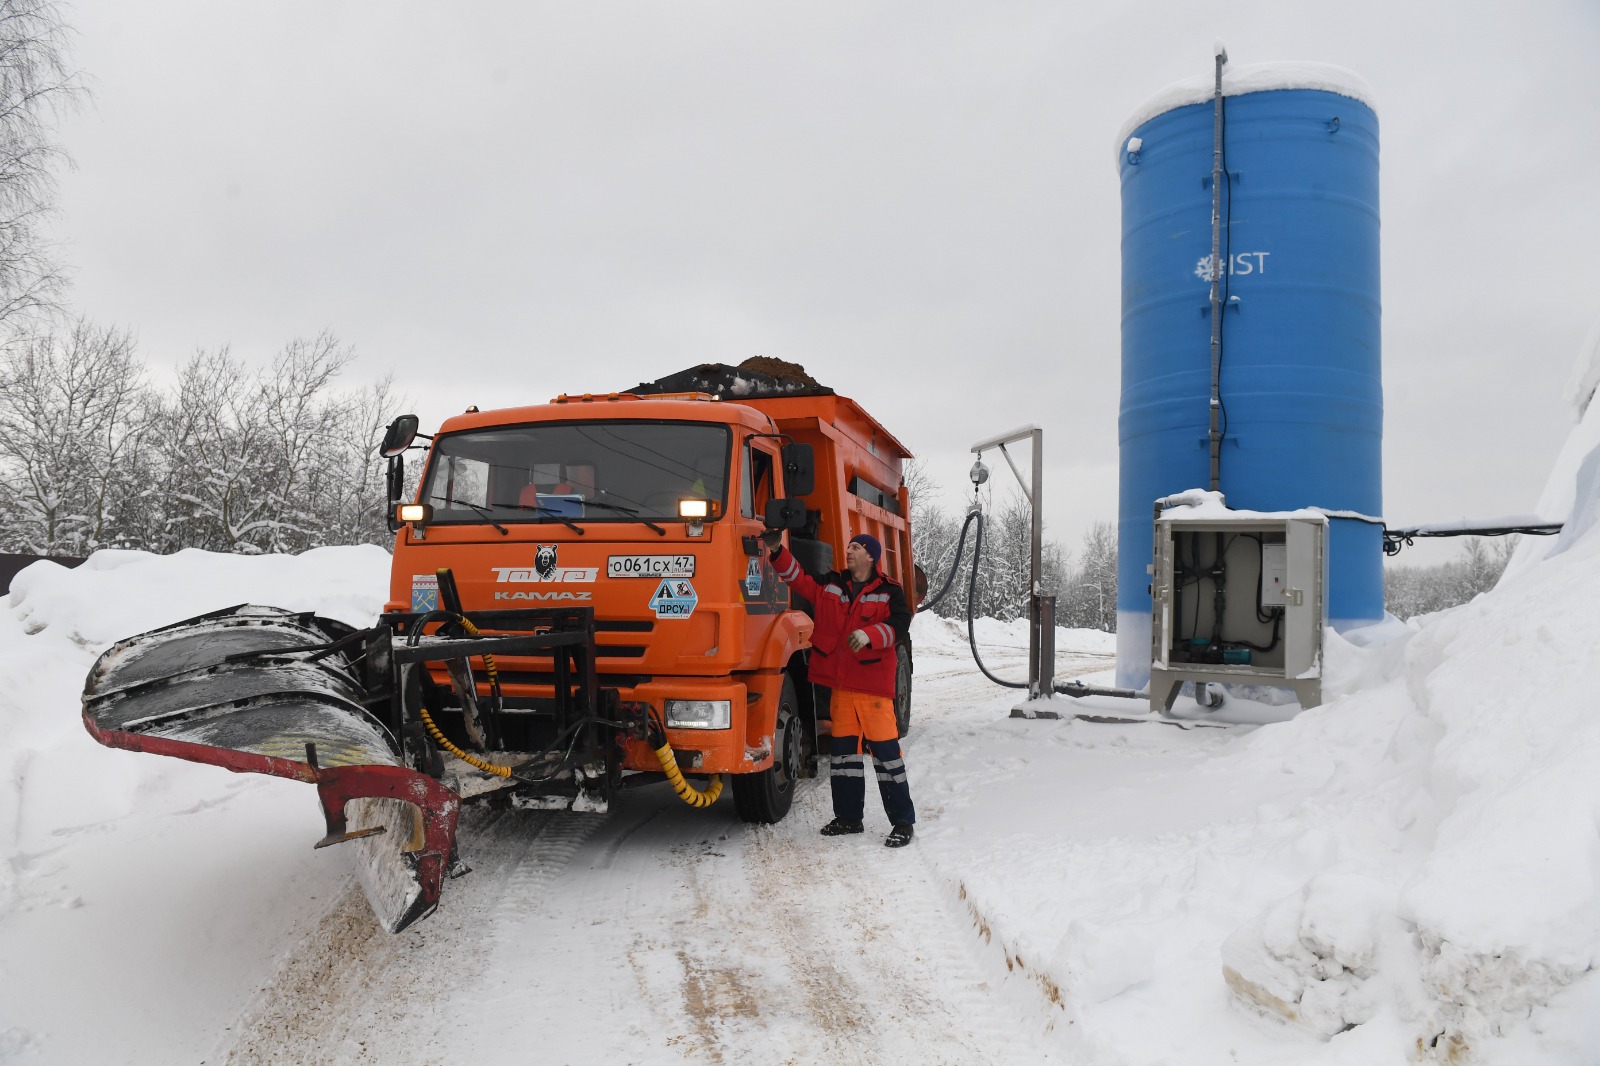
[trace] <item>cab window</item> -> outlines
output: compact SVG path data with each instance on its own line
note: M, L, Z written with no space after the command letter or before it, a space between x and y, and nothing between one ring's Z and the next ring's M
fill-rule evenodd
M774 455L760 445L747 443L745 447L745 457L741 496L741 514L747 518L760 518L764 515L766 503L773 498L773 483Z

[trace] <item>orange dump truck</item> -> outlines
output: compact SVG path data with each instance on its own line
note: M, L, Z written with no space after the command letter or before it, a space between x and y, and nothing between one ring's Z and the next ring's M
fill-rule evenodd
M708 364L618 393L558 396L545 405L466 413L445 421L426 448L414 501L401 501L404 455L418 435L414 416L395 420L384 441L396 535L389 604L377 627L358 631L327 619L252 606L231 608L119 643L99 660L84 690L85 723L103 743L315 782L329 826L322 844L353 842L364 853L358 867L380 920L394 931L431 912L455 857L454 820L462 799L603 809L618 789L665 781L688 803L707 807L730 778L735 808L746 821L773 822L784 817L827 722L805 674L812 620L774 574L758 536L768 527L786 528L792 552L812 570L832 569L852 535L871 532L884 546L880 567L918 599L902 470L908 451L855 402L794 372ZM905 731L911 684L910 648L901 648L897 708Z

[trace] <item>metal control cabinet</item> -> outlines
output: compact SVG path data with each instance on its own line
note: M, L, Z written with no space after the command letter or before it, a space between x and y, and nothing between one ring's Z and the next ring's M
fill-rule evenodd
M1252 514L1181 517L1186 508L1156 517L1152 574L1152 661L1149 693L1153 710L1171 710L1183 682L1261 685L1291 688L1303 708L1320 704L1323 630L1327 619L1327 519L1321 516Z

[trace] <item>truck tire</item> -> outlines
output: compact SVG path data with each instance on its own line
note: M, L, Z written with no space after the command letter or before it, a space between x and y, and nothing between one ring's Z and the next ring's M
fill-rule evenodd
M902 643L896 646L897 657L896 686L894 704L896 722L900 738L905 738L909 733L912 683L912 656L909 647Z
M734 775L732 779L732 789L738 816L745 822L771 824L782 820L791 807L797 781L802 772L803 724L792 682L786 674L782 685L773 739L774 757L773 764L769 769L755 773Z

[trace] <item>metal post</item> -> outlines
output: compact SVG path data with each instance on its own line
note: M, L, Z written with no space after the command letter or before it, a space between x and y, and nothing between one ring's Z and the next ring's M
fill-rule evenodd
M1054 674L1046 665L1041 636L1043 621L1041 608L1042 582L1042 429L1036 428L1032 430L1033 469L1030 577L1030 698L1052 695L1047 674Z
M1055 646L1056 608L1056 597L1052 595L1041 595L1036 598L1040 622L1038 631L1039 635L1040 667L1038 678L1038 686L1041 692L1053 695Z
M972 451L980 456L987 448L998 447L1024 490L1031 508L1031 530L1029 620L1030 625L1028 686L1029 700L1053 695L1053 650L1047 656L1043 651L1041 634L1043 622L1041 615L1042 573L1042 428L1026 426L1005 434L982 441L972 446ZM1006 449L1006 445L1025 439L1030 440L1032 449L1031 485L1025 481ZM1050 643L1053 649L1054 602L1052 597L1050 615L1051 636Z

